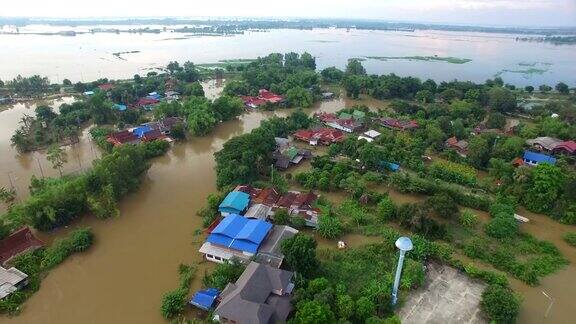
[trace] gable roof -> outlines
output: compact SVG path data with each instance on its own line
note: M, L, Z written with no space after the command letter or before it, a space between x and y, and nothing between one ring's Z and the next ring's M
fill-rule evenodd
M538 137L536 138L527 140L526 143L531 146L538 145L547 150L553 150L561 141L558 139L550 137Z
M41 247L45 244L35 237L29 227L23 227L2 240L0 242L0 264L3 264L7 261L11 259L19 254L27 251L36 249Z
M233 214L226 217L218 224L207 238L207 242L227 247L232 249L255 254L262 242L266 237L268 233L272 228L272 224L261 220L248 219L237 214Z
M214 304L220 292L217 288L208 288L206 289L200 290L195 293L192 298L189 302L190 304L202 309L206 310L210 310Z
M554 150L564 150L570 153L575 153L576 151L576 142L574 141L565 141L557 144L554 148Z
M244 192L238 191L231 191L225 198L219 206L219 211L233 210L240 212L244 210L248 206L250 199L250 195Z
M146 133L152 130L152 129L150 126L146 125L140 125L132 130L133 135L134 134L139 138L143 137Z
M220 317L240 323L268 323L281 322L285 321L291 307L289 302L290 296L275 296L272 291L285 291L290 283L293 273L288 271L277 269L251 261L236 283L229 283L221 295L221 301L214 313ZM289 303L280 303L277 299L283 299Z
M524 160L535 161L533 162L540 163L544 163L555 164L557 160L553 157L543 154L530 151L525 151L523 156Z

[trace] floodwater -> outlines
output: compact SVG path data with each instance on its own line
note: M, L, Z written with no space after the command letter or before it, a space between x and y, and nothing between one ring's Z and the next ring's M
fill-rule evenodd
M553 85L560 81L576 86L575 45L555 45L544 43L515 41L517 35L501 34L418 30L414 32L329 29L309 30L273 30L265 32L249 31L242 35L228 36L198 36L169 32L136 34L120 33L80 34L74 37L35 35L12 35L0 34L1 49L0 54L0 80L12 79L19 74L26 76L37 74L49 77L53 82L61 82L65 78L75 81L91 81L103 77L114 79L129 79L135 74L145 74L152 69L163 67L170 61L202 63L215 63L220 60L244 58L249 59L275 52L309 52L316 57L319 69L331 66L344 67L349 58L370 56L405 58L382 60L368 59L363 63L369 73L394 73L404 76L416 76L424 79L431 78L441 82L456 79L482 82L499 74L506 82L521 86L547 84ZM455 64L439 61L422 61L405 59L413 56L424 56L453 57L473 60L464 64ZM71 30L73 27L27 26L29 32ZM112 54L133 51L138 53L123 54L118 57ZM113 26L120 29L136 28L134 26Z
M285 116L290 110L280 110L276 112L253 112L242 115L239 119L219 125L209 136L191 139L184 143L176 143L167 155L155 159L139 190L120 201L121 217L105 220L98 220L86 215L70 226L51 233L41 233L40 238L50 241L79 226L91 226L96 236L95 245L86 253L73 256L50 272L43 281L40 290L25 303L22 314L13 318L2 318L2 322L56 324L81 323L164 323L159 311L162 294L178 286L177 268L180 263L198 264L198 270L191 290L199 288L204 273L214 267L214 263L204 262L197 251L203 239L203 233L195 234L201 227L201 218L195 214L205 203L206 195L216 191L213 153L219 150L228 139L258 127L261 121L274 115ZM520 319L522 323L546 323L569 322L576 293L576 269L571 265L564 270L544 279L542 285L533 288L512 280L514 287L525 297ZM33 114L34 105L18 105L0 113L0 176L0 186L9 186L14 182L21 200L27 196L27 186L32 175L41 176L38 160L45 175L54 177L58 172L49 167L42 152L19 155L9 144L9 138L24 113ZM533 221L522 228L537 236L554 242L572 262L576 264L576 252L562 241L561 236L569 227L557 223L544 216L521 212ZM100 154L85 134L79 143L67 148L70 156L80 155L80 163L71 158L64 168L64 173L79 172ZM365 104L373 108L383 107L384 103L373 100L352 101L337 99L319 104L309 112L320 111L334 112L346 106ZM381 240L376 237L368 238L355 234L350 234L342 238L352 247ZM389 195L398 202L416 202L424 197L403 194L390 190ZM207 96L213 98L218 95L221 88L214 80L204 85ZM548 302L542 294L542 289L556 300L548 318L543 320L543 314ZM319 247L335 248L335 241L319 240ZM330 200L341 201L345 197L328 193ZM56 106L63 102L71 102L71 97L50 103Z

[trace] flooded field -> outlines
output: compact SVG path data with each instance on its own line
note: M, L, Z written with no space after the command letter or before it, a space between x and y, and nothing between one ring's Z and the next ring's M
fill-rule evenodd
M39 74L59 83L65 78L75 81L90 81L105 77L113 79L131 78L135 74L145 74L174 60L181 62L191 61L197 64L212 63L228 59L250 59L276 52L309 52L316 57L319 69L331 66L344 67L348 59L354 57L365 59L363 63L369 73L387 73L446 81L456 79L480 82L500 75L506 82L522 86L526 85L555 84L561 80L570 85L576 85L575 45L558 46L546 43L515 41L518 35L465 32L431 31L420 30L412 32L332 29L315 29L311 30L272 30L264 32L249 31L241 35L227 36L203 36L165 31L156 34L148 33L143 34L113 33L79 34L75 37L34 35L12 35L0 34L2 68L0 72L0 80L12 79L19 74L25 76ZM26 26L21 32L33 32L71 30L76 27L37 26ZM145 26L113 26L119 30ZM85 26L85 30L97 26ZM164 26L151 26L160 29ZM123 55L113 54L131 52Z
M280 110L276 112L254 112L242 115L239 119L219 125L210 135L175 144L166 156L155 159L140 189L120 202L121 217L102 221L89 216L84 217L67 228L51 233L42 233L40 238L49 241L78 226L91 226L96 236L96 243L86 254L75 255L53 270L42 283L41 289L25 303L22 314L13 318L1 318L1 322L14 323L70 324L75 323L164 323L159 310L161 295L177 286L177 268L180 263L198 263L198 271L191 289L200 288L203 274L214 267L212 263L204 262L197 251L204 234L194 235L196 229L201 229L201 218L195 214L205 203L206 195L216 191L213 153L219 150L228 139L258 127L261 121L274 115L286 116L290 110ZM540 286L533 288L512 280L514 288L525 297L519 323L557 323L568 322L572 315L573 301L576 297L576 249L570 248L560 238L569 228L546 217L520 211L532 220L522 228L540 238L553 241L572 262L569 267L543 280ZM16 185L19 199L27 197L27 186L32 175L56 176L58 172L50 167L42 152L19 155L10 145L9 139L23 114L33 114L35 105L15 105L0 113L0 186ZM68 147L69 160L64 169L65 173L81 172L100 154L85 134L79 143ZM330 112L356 104L365 104L374 109L384 106L382 102L371 100L352 101L337 99L319 104L309 113L320 110ZM376 237L368 238L357 234L349 234L343 238L351 247L381 241ZM399 203L420 201L425 197L402 194L389 189L390 196ZM221 87L213 82L203 84L208 97L217 97ZM542 317L549 302L542 294L543 290L556 300L547 320ZM319 247L334 248L334 241L319 239ZM345 197L340 194L330 194L329 200L339 201ZM48 104L57 105L74 99L65 98Z

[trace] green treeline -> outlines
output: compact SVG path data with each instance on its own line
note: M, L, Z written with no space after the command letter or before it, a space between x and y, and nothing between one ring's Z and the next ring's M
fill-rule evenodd
M30 186L31 196L23 202L14 205L2 218L4 226L14 229L26 224L31 225L40 230L47 231L68 224L73 220L88 212L100 218L109 217L118 214L117 201L124 195L135 190L139 187L142 177L150 166L149 158L163 154L167 151L169 144L165 142L152 142L141 145L126 145L116 148L110 153L95 161L92 169L80 176L67 176L57 179L50 178L44 179L33 178Z

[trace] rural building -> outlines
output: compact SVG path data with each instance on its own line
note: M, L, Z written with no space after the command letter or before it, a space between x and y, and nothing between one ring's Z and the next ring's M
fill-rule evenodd
M312 157L312 153L308 150L301 150L293 146L284 147L280 147L273 153L273 157L275 161L275 167L280 170L285 170L289 168L291 164L297 165L301 163L305 159L309 159Z
M98 87L101 91L105 91L106 92L112 90L114 87L115 86L111 83L105 83L98 86Z
M319 144L324 145L330 145L330 144L344 141L345 137L344 133L340 130L329 128L317 128L319 129L305 130L299 130L293 134L295 139L309 143L311 145L315 146Z
M450 149L454 149L460 156L465 157L467 156L468 152L468 142L464 140L459 140L455 137L451 137L445 141L445 146Z
M241 262L248 262L253 258L275 267L280 267L283 261L284 257L280 250L280 242L285 239L293 236L299 232L288 226L275 226L268 222L261 220L253 219L249 219L240 215L233 214L224 218L210 233L199 251L204 254L207 260L214 262L221 263L235 259Z
M559 143L554 147L553 152L559 154L567 154L571 155L576 154L576 142L574 141L564 141Z
M552 152L557 145L563 141L560 140L555 138L549 137L536 137L538 138L531 139L526 141L527 144L538 150Z
M345 119L340 118L334 121L325 123L328 126L348 133L352 133L362 128L363 125L361 121L353 118Z
M419 126L417 122L418 121L413 120L409 121L404 121L393 118L381 118L379 121L380 125L387 128L404 131L406 130L417 129Z
M214 306L220 293L219 289L213 288L206 288L208 289L203 289L196 292L188 303L199 308L206 311L210 311Z
M218 209L222 216L227 216L231 214L241 214L245 211L249 204L250 200L250 195L246 193L239 191L233 191L228 194L220 205Z
M535 166L541 163L548 163L553 165L556 163L556 159L553 157L543 154L529 151L525 151L522 160L523 164L526 164L531 166Z
M370 130L366 132L365 132L361 135L358 138L358 140L364 139L365 140L368 142L372 142L378 137L382 134L381 133L374 130Z
M338 115L337 117L334 113L320 112L318 112L313 114L313 117L318 119L322 122L325 123L334 121L338 119Z
M253 204L246 212L244 216L245 217L251 219L266 220L270 216L272 207L264 204Z
M243 323L257 324L280 323L286 322L288 316L292 310L291 300L294 287L293 278L293 272L278 269L265 265L254 262L250 262L243 273L235 283L229 283L220 295L220 302L214 312L214 320L223 323Z
M45 245L44 243L35 237L31 230L27 227L23 227L0 241L0 264L3 265L5 264L13 258L23 253L35 250Z
M140 139L133 133L128 130L125 130L117 132L111 134L107 136L106 141L110 143L115 146L119 146L125 144L136 144L140 142Z
M265 89L259 89L259 95L255 97L253 96L240 96L246 106L255 109L262 105L269 103L272 104L278 104L284 101L284 97L276 94Z
M17 269L13 267L6 269L0 265L0 300L14 292L22 288L28 284L28 275Z

